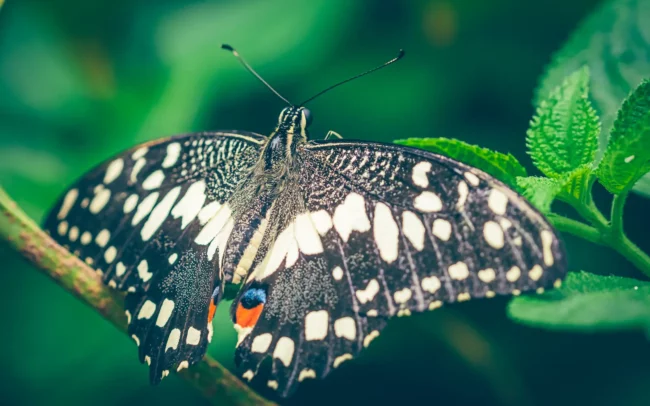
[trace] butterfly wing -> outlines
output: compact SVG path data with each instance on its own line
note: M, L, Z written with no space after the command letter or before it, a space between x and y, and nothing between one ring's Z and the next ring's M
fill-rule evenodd
M447 158L415 149L379 144L336 141L309 144L302 155L301 174L296 187L301 198L280 196L277 207L294 208L291 217L280 220L282 227L266 255L254 268L233 307L233 316L241 333L236 358L241 365L244 378L252 379L267 356L273 358L271 376L267 384L282 396L290 395L300 381L309 378L322 378L345 361L351 359L379 335L389 316L402 316L437 308L443 303L544 289L553 286L566 272L565 256L560 242L549 224L529 203L506 186L483 172Z
M45 228L56 240L96 269L107 285L127 292L126 313L129 320L129 333L138 345L140 360L149 364L151 381L156 384L173 368L185 367L201 359L211 336L211 320L222 293L218 248L228 237L232 225L231 214L226 202L238 184L245 178L257 159L264 137L250 133L225 132L184 135L142 145L117 156L92 170L67 191L55 206L45 221Z

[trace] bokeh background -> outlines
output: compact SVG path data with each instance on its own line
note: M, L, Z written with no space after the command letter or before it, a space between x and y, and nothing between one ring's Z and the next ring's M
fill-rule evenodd
M315 117L311 136L320 138L330 129L348 138L384 141L408 137L451 137L516 155L534 173L525 152L524 139L537 80L552 56L582 19L598 5L597 0L432 0L402 1L294 0L204 1L158 0L8 0L0 12L0 183L34 219L40 220L63 189L89 168L118 151L148 139L198 130L241 129L268 134L284 104L245 72L231 55L218 49L222 42L233 44L265 78L290 100L299 101L335 82L390 59L402 47L407 57L396 65L330 92L309 105ZM642 331L593 335L544 331L514 324L505 317L506 298L462 303L428 314L395 320L357 361L346 364L324 381L306 382L287 405L410 404L465 405L650 405L650 345ZM0 404L113 405L117 404L200 405L207 402L174 375L155 388L149 386L146 367L138 363L133 342L30 266L0 242ZM571 269L641 277L632 266L610 251L567 236ZM626 228L643 249L650 251L648 201L635 195L629 198ZM209 353L232 369L235 333L222 305ZM597 202L605 208L608 196L597 187Z

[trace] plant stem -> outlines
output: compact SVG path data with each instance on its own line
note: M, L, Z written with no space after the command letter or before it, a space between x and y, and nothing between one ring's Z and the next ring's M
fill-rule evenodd
M623 228L623 209L628 193L627 191L615 196L612 203L611 216L611 221L607 220L590 197L585 203L569 200L563 200L574 208L579 215L591 223L590 225L552 213L547 216L557 229L585 239L596 244L609 246L628 260L643 273L650 278L650 256L644 252L625 235Z
M7 241L9 245L22 255L66 290L88 305L92 307L122 331L126 333L127 325L123 307L123 297L105 286L103 284L94 271L78 258L57 244L30 219L0 187L0 239ZM178 374L207 397L213 405L276 405L258 395L221 365L208 356L202 361Z
M650 278L650 257L628 238L624 235L618 237L611 234L606 239L607 243L618 252L627 259L642 272L648 277Z
M547 216L555 228L560 231L568 233L587 240L596 244L603 245L606 243L602 240L600 230L581 222L562 216L550 212Z
M627 190L626 191L614 196L611 209L611 231L614 236L624 237L623 226L623 210L628 194Z

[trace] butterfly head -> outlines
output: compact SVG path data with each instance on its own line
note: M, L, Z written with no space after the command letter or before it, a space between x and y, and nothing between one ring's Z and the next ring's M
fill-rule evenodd
M306 131L312 121L312 114L308 108L291 106L283 109L278 120L278 130L295 134L300 134L306 137Z

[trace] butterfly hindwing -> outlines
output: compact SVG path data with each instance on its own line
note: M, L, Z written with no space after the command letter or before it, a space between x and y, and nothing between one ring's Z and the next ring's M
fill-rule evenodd
M269 216L280 227L264 258L258 261L233 306L233 317L241 333L236 355L245 379L253 379L266 356L273 358L271 375L266 384L283 396L290 394L300 381L309 378L321 378L354 356L379 335L389 316L403 316L439 307L444 303L548 288L564 276L565 262L559 240L545 219L519 195L485 173L442 156L408 148L378 144L337 141L308 144L302 155L299 181L278 197L277 211Z
M218 251L227 239L232 226L231 215L227 201L239 183L243 181L256 161L264 138L256 134L230 132L185 135L142 145L115 157L91 171L66 192L45 221L45 228L59 242L96 269L108 285L127 292L126 307L130 334L139 347L140 360L151 365L151 381L157 383L173 368L185 367L201 359L211 334L210 322L222 293Z

